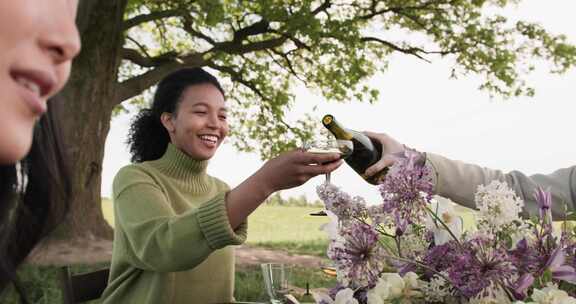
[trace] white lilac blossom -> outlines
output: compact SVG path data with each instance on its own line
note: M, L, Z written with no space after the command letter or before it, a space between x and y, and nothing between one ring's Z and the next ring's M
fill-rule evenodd
M339 187L329 183L324 183L315 188L320 199L324 202L326 209L334 213L340 221L346 221L356 217L362 217L366 215L366 202L362 197L356 196L353 197L343 191L341 191Z
M448 273L444 272L443 271L442 276L438 275L432 276L428 282L424 281L420 284L420 288L424 296L425 301L433 303L444 303L446 298L452 294L452 290L451 285L443 278L448 276Z
M479 224L481 229L488 229L497 232L508 227L509 225L520 221L519 214L522 210L524 203L515 193L515 192L508 187L506 183L495 180L485 186L479 185L475 197L475 202L479 212Z
M429 245L428 241L425 236L415 232L411 229L410 229L400 237L401 244L403 252L405 258L411 259L415 259L420 258L427 249Z

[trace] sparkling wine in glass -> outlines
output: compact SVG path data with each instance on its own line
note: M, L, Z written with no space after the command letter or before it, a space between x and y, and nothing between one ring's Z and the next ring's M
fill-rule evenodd
M312 153L323 154L335 153L340 154L342 159L346 158L346 157L352 153L353 149L353 144L351 140L339 140L331 136L324 137L318 138L308 142L304 145L304 149L308 152ZM331 174L327 173L325 176L325 182L330 184L331 180Z

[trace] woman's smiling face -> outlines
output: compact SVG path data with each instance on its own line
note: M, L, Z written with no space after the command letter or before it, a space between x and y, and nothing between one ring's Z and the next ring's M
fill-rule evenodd
M191 85L184 90L180 98L175 114L164 113L163 123L168 131L172 143L178 148L194 159L201 160L207 160L214 156L216 151L228 133L229 129L227 121L227 112L224 97L220 91L213 84L205 83L203 84Z
M33 127L37 119L46 111L48 98L52 96L62 88L69 77L71 62L80 50L80 39L75 23L77 0L1 0L0 6L0 164L14 163L25 156L31 145Z

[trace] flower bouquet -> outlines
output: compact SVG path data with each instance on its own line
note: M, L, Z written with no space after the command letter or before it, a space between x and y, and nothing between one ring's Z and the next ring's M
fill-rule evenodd
M475 198L477 208L476 229L464 232L463 222L449 203L439 204L432 194L431 170L418 162L420 155L414 151L406 151L404 156L390 169L384 182L379 187L383 202L377 205L367 205L362 197L351 196L334 185L328 183L318 186L318 195L325 204L331 222L323 227L331 238L327 254L335 265L338 283L329 293L315 295L315 302L344 304L365 303L373 304L392 303L576 303L576 232L563 225L562 233L556 233L552 227L551 194L539 187L535 194L539 207L539 216L525 220L519 216L524 202L503 182L496 181L478 187Z

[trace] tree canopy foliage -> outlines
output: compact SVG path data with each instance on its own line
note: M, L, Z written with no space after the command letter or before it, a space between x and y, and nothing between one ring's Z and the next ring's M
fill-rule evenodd
M549 34L541 25L524 21L510 21L501 14L502 8L519 2L512 0L296 0L255 0L249 1L215 0L130 0L126 8L124 26L126 39L122 55L124 60L119 77L118 103L140 94L171 70L186 65L207 67L219 72L228 84L234 142L239 148L249 151L258 146L262 156L270 156L307 137L314 126L309 116L293 122L286 121L285 113L296 103L291 88L298 83L320 93L328 100L336 102L362 101L375 102L378 97L378 87L368 87L366 80L376 73L385 71L391 53L401 53L429 62L441 57L451 57L454 63L452 78L472 73L482 76L481 88L494 95L506 97L533 94L533 90L524 80L539 59L548 62L553 72L563 72L576 64L576 47L567 43L565 36Z

